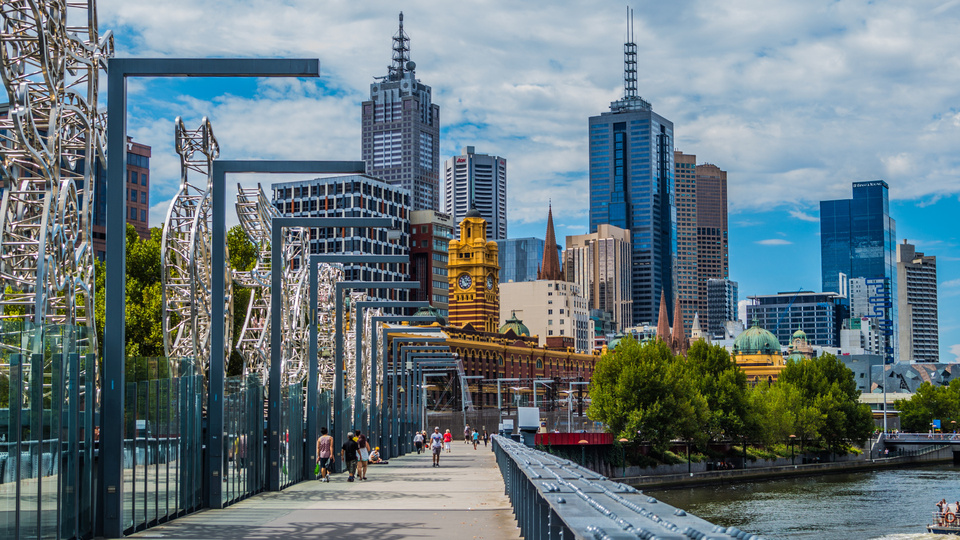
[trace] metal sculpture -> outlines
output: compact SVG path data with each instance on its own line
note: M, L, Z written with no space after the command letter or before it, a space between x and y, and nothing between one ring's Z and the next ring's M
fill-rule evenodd
M237 284L252 289L244 323L237 345L237 350L244 359L244 371L257 373L266 381L269 369L270 306L270 274L273 269L270 244L273 218L280 216L259 185L255 188L244 188L238 185L237 213L241 227L253 245L257 254L257 262L250 272L233 272ZM284 246L282 322L283 385L305 381L308 371L307 361L309 328L308 279L309 234L304 228L292 228L285 233ZM332 295L329 290L341 274L329 265L321 265L320 274L321 317L332 311ZM321 369L321 381L332 378L332 370Z
M37 324L61 324L88 327L86 346L95 346L94 313L94 274L91 226L95 184L94 163L104 159L103 119L97 113L99 72L106 69L106 59L113 55L113 34L98 35L95 1L69 2L62 0L4 0L0 6L0 75L7 93L8 109L0 120L0 152L4 189L0 215L0 319L25 318Z
M180 188L171 203L165 221L161 243L162 287L163 291L162 316L165 355L169 358L195 358L203 373L207 373L210 354L211 301L211 271L219 271L211 268L212 234L211 168L213 160L219 156L219 147L209 121L204 117L199 128L192 130L185 129L182 119L178 117L175 126L176 150L181 159L181 177ZM228 274L224 298L226 319L216 324L224 324L225 343L232 343L232 280ZM199 182L191 178L190 172L200 176ZM229 267L218 270L229 273Z

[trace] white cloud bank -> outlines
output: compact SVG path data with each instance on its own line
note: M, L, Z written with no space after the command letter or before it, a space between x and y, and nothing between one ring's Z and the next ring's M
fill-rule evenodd
M898 2L861 0L815 3L780 0L705 0L637 6L636 39L640 53L639 90L656 111L675 122L676 146L728 171L731 210L807 206L821 199L849 197L851 181L885 178L894 198L919 199L960 193L960 68L960 7L935 1ZM558 220L569 226L587 222L587 117L603 112L622 92L623 9L613 5L560 1L547 5L500 1L437 3L421 0L404 3L405 24L421 81L432 86L443 124L442 157L453 155L464 145L508 158L510 222L542 222L550 197ZM374 75L384 75L390 60L398 6L391 2L317 2L309 0L100 0L100 27L116 31L121 56L201 56L320 57L323 83L264 83L255 95L220 95L205 101L173 96L130 121L133 134L154 149L154 178L177 179L170 118L149 115L149 111L164 110L196 119L211 116L226 156L350 159L359 158L359 106ZM173 192L165 187L152 198L156 207ZM798 211L793 217L804 220L813 217Z

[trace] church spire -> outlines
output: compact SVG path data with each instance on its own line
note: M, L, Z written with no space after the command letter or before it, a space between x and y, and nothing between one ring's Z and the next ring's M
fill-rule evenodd
M552 213L552 203L548 211L548 219L544 251L541 267L538 273L538 280L545 280L562 281L564 278L561 268L559 259L558 248L556 241Z
M670 330L664 290L661 290L661 297L657 329L657 337L669 345L672 345L672 339Z
M688 348L688 344L683 323L682 310L679 296L677 296L674 309L674 324L672 328L673 345L672 347L675 354L685 354Z

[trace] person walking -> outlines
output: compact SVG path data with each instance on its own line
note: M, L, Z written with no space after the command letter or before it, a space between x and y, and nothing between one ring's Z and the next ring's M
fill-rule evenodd
M318 439L316 445L317 459L320 466L320 474L319 481L329 483L329 473L332 468L334 457L332 452L334 441L333 437L329 435L327 427L321 427L320 431L321 435Z
M417 454L421 454L423 450L424 438L423 434L418 431L414 437L414 441L417 453Z
M357 432L357 442L359 449L359 460L357 466L357 475L360 480L367 480L366 476L370 452L370 447L369 442L365 435L359 430Z
M452 452L452 435L449 429L446 429L443 435L443 441L445 449L448 453Z
M488 434L486 430L484 430L483 433L483 438L484 446L486 447L488 444L489 437Z
M465 424L464 435L464 442L465 444L469 444L471 431L469 424L467 424L466 426Z
M479 432L475 430L472 433L472 438L473 446L474 450L476 450L478 445L479 439Z
M433 467L439 467L439 462L441 450L443 446L443 435L439 432L440 428L435 426L435 430L431 437L431 447L433 458Z
M353 482L355 479L355 473L358 455L359 453L359 447L354 438L354 434L352 431L347 434L347 439L343 444L341 450L341 457L346 466L347 472L349 473L348 482Z

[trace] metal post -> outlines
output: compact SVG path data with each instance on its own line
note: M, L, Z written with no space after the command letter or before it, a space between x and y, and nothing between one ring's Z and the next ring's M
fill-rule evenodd
M394 361L391 370L391 396L390 417L384 416L385 425L382 431L386 433L389 427L389 457L396 457L400 455L399 426L398 387L397 382L399 364L395 350L393 356ZM385 341L385 346L382 352L381 364L386 370L389 347L390 334L412 334L432 332L436 332L436 328L408 327L402 328L382 328ZM398 336L393 342L413 341L417 338L405 338ZM381 319L386 317L377 317Z
M407 453L411 448L412 443L409 436L411 430L410 421L411 388L412 372L406 368L406 350L413 349L422 350L426 348L422 345L413 345L400 347L399 342L425 343L446 341L446 337L417 337L419 338L394 339L394 363L398 364L397 359L403 360L401 373L403 386L405 390L405 394L399 402L400 410L397 416L399 440L399 450L401 454Z
M123 536L123 430L125 415L125 366L126 214L126 81L128 77L313 77L319 76L319 61L314 59L191 59L107 58L108 83L107 156L107 203L109 210L106 220L106 263L104 359L104 384L102 392L102 425L111 427L101 432L100 467L100 483L102 496L100 508L104 536L114 538ZM212 484L213 464L208 462L203 480ZM219 496L219 476L216 491L209 496ZM219 395L214 398L223 406ZM222 413L219 419L222 428Z

